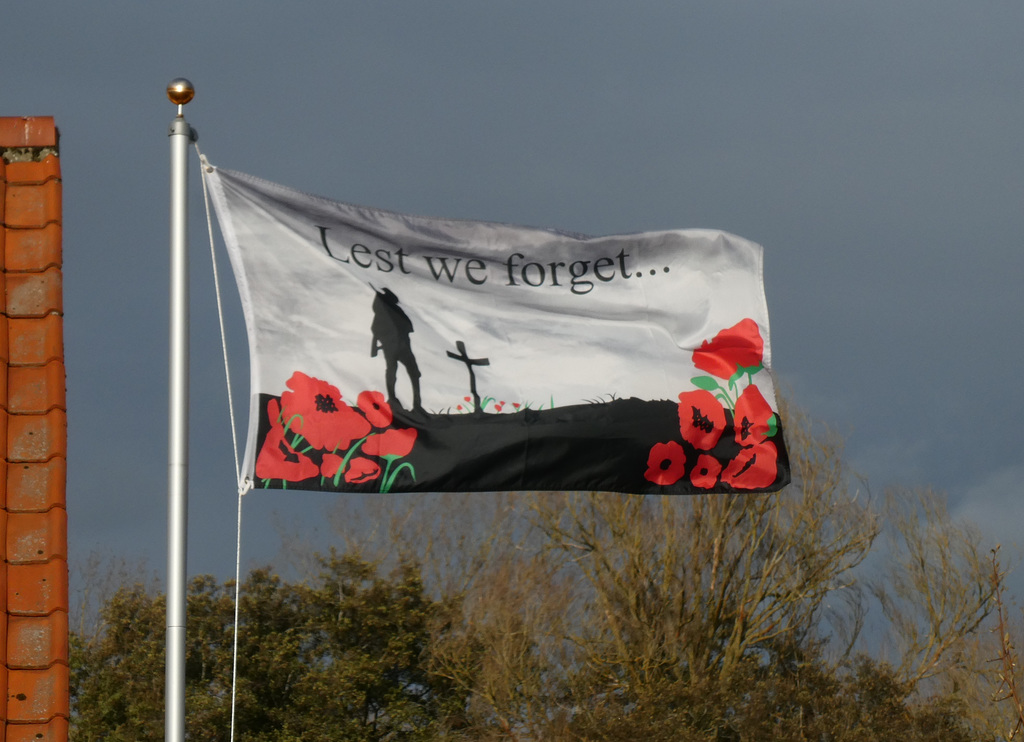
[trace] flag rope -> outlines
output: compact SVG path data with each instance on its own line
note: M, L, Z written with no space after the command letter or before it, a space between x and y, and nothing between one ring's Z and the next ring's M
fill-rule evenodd
M232 438L232 445L236 474L236 480L241 477L234 406L224 320L222 298L215 251L215 244L206 173L213 171L212 167L205 156L200 151L196 142L194 145L202 166L201 169L204 200L211 254L211 258L224 363L228 397L228 404ZM252 486L247 482L245 486L240 488L240 494L244 494Z
M200 169L211 254L211 258L224 363L233 451L237 481L241 481L241 475L229 361L223 312L222 298L216 258L215 245L207 180L207 173L213 169L196 144L194 145L201 164ZM234 742L235 737L236 715L239 620L240 612L240 584L242 525L242 501L244 496L252 487L252 481L247 478L238 488L236 522L236 549L232 659L229 741Z

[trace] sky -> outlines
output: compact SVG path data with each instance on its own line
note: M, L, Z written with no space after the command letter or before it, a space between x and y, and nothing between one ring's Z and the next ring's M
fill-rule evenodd
M551 227L594 235L681 228L721 228L763 245L774 371L782 394L845 439L847 458L874 497L891 488L931 487L947 493L952 512L971 519L1018 564L1024 461L1019 448L1024 389L1014 376L1022 361L1024 190L1024 65L1020 64L1024 6L1008 0L827 3L801 0L716 2L566 0L426 3L274 2L80 3L68 0L7 6L0 52L0 116L52 115L58 124L64 189L64 299L68 405L68 506L71 570L97 552L162 569L166 558L169 126L176 112L164 89L176 76L191 79L197 94L184 112L210 162L322 196L408 213ZM234 573L236 493L228 405L198 161L190 161L191 373L189 572L229 576ZM279 557L282 531L317 542L337 495L252 493L244 498L243 565L252 566ZM221 250L219 260L235 408L244 416L248 391L245 331L238 296Z

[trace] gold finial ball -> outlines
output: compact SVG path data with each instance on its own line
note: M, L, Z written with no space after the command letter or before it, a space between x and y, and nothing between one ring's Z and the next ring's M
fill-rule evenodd
M184 78L176 78L169 83L167 87L167 95L171 102L178 105L184 105L191 101L195 93L194 87L190 81Z

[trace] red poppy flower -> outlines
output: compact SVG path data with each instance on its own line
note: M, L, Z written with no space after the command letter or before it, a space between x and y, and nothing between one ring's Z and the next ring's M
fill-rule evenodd
M358 396L357 403L359 408L373 426L386 429L393 421L393 412L380 391L364 391Z
M763 489L769 487L776 481L777 473L777 450L774 444L770 442L765 442L742 449L737 455L726 467L721 476L722 482L738 489Z
M370 436L362 446L362 451L368 454L384 457L404 457L411 452L417 436L416 428L400 429L394 428L375 435Z
M277 399L271 399L268 404L268 416L272 423L272 427L266 436L255 463L255 475L262 479L278 479L290 481L301 481L316 475L318 471L317 465L308 457L298 452L286 441L284 428L279 418L281 408Z
M734 418L735 440L742 446L747 446L764 442L770 434L770 426L774 413L770 406L756 386L750 385L742 393L737 401L734 412Z
M691 481L694 486L703 489L710 489L717 483L718 477L722 470L722 465L716 458L708 454L700 454L695 465L691 471L690 476Z
M356 484L377 479L380 475L380 468L377 463L364 457L356 457L351 459L344 475L346 482Z
M327 478L333 478L336 474L344 461L344 457L331 453L323 455L320 471L321 475Z
M719 378L728 379L735 375L739 367L761 367L763 358L763 340L760 335L758 325L753 319L745 318L732 327L721 331L710 341L705 340L698 349L694 351L692 357L694 365L699 369Z
M313 448L331 451L347 449L352 441L364 437L372 429L365 418L342 401L340 392L331 384L296 371L286 383L291 390L283 393L281 399L284 420L291 431L302 435Z
M647 480L658 485L672 485L679 481L685 473L685 453L681 445L673 440L665 443L656 443L651 449L648 460L648 467L644 475Z
M715 446L721 437L726 421L725 413L721 403L708 391L702 390L680 393L679 398L678 413L682 438L698 450L711 451Z

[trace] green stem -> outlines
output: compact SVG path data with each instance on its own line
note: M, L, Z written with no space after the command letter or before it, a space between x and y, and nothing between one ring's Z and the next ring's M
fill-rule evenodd
M341 477L350 460L355 453L361 446L374 433L371 433L361 439L352 446L350 447L336 473L333 480L334 486L339 486Z
M304 436L300 433L294 433L292 440L290 444L293 450L297 450L300 443L305 440ZM313 446L309 446L306 450L309 450ZM288 431L287 427L285 430Z
M388 456L383 456L386 462L385 469L381 477L380 483L378 491L382 493L388 492L390 488L387 484L388 482L388 476L393 462L397 457L393 455Z
M729 409L735 409L735 404L728 392L721 384L717 384L718 392L714 395L724 401Z
M404 462L397 467L388 479L385 472L385 480L382 481L382 487L381 492L390 492L395 480L400 472L407 467L410 471L414 482L415 480L415 471L413 466L408 462ZM392 462L389 459L388 466L389 470Z

